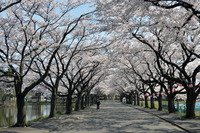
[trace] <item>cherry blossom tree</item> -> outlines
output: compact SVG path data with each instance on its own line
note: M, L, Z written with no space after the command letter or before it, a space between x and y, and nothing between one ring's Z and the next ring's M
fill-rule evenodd
M72 20L68 17L70 11L79 5L84 3L86 1L75 1L70 4L63 4L62 1L59 2L55 0L49 1L29 1L25 0L20 3L4 11L5 15L1 15L1 32L0 34L2 38L1 43L0 52L1 66L7 66L11 72L10 76L13 78L17 100L18 113L17 116L17 122L15 126L26 126L25 118L24 103L24 98L28 92L41 83L48 75L51 66L53 61L55 61L55 56L57 52L64 44L67 35L75 28L77 23L83 16L78 19ZM35 74L31 74L34 66L36 69L39 62L44 62L42 68L41 73L34 77L32 81L26 84L25 83L27 77ZM3 69L1 71L4 75L7 72Z
M0 2L0 13L15 5L20 3L22 0L8 1L3 0L3 1Z
M166 9L171 9L179 7L184 8L186 11L187 9L187 12L191 13L191 15L187 20L188 22L191 18L191 17L195 16L196 18L200 20L199 2L200 1L194 0L176 0L170 1L172 0L144 0L145 2L149 2L158 7Z
M88 52L89 51L80 52L83 53L77 56L76 56L70 65L69 68L65 74L64 78L62 79L62 83L65 88L66 88L67 92L67 98L66 109L66 113L69 114L71 113L72 97L73 94L77 94L77 97L76 106L75 110L79 110L81 100L83 100L83 95L85 95L87 99L88 98L92 89L101 81L102 75L104 75L104 73L100 74L101 70L102 71L99 67L101 66L99 62L93 57L89 54L90 55L86 56ZM83 104L82 102L82 106L83 108Z
M104 26L108 32L113 33L117 36L123 37L129 39L132 37L136 39L135 43L142 44L149 47L154 53L156 57L156 61L159 69L162 74L162 76L168 80L170 79L178 83L185 84L183 85L186 90L187 94L187 105L186 118L194 118L194 106L196 99L198 95L198 85L196 81L199 70L199 65L193 68L191 73L185 69L191 63L199 58L198 52L198 42L199 38L198 34L199 28L197 28L199 23L199 10L198 12L199 1L196 0L192 1L165 1L151 1L147 2L141 1L108 1L104 2L102 1L97 3L99 11L97 15L106 16L106 18L102 18L107 22ZM171 66L176 68L174 79L170 76L163 72L164 68L163 64ZM162 55L164 54L171 55L171 59ZM190 88L188 88L188 84L192 84ZM171 50L175 47L175 51ZM176 8L178 7L184 7L182 8ZM174 52L176 54L171 54ZM179 77L181 74L181 78Z
M43 81L44 85L50 90L52 94L51 99L51 108L49 117L54 117L55 113L56 99L58 94L58 90L60 85L60 82L62 78L68 69L72 60L75 55L79 53L80 50L77 50L78 46L84 37L84 34L83 36L79 38L76 44L71 44L67 45L61 49L57 52L54 58L55 62L52 64L51 69L49 73L47 78ZM37 70L37 72L41 75L42 74L41 69L41 67L40 68L38 63L36 64L38 72ZM42 66L45 66L43 60L40 60L39 63L43 65ZM73 45L73 47L69 47L72 45Z
M68 67L68 71L64 74L64 76L61 80L62 84L61 82L61 86L65 87L63 89L63 90L67 90L67 93L66 98L67 96L66 105L66 114L71 114L72 110L72 97L76 89L79 85L80 77L78 77L79 71L83 70L82 69L76 70L78 69L75 69L74 65L76 65L76 63L80 62L78 61L76 62L72 62L69 68Z

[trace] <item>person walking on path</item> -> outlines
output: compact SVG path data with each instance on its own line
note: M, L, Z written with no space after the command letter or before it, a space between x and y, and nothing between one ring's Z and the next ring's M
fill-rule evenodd
M96 102L97 106L97 109L101 108L100 107L100 100L98 98Z
M126 103L126 99L127 98L123 97L122 101L125 105Z

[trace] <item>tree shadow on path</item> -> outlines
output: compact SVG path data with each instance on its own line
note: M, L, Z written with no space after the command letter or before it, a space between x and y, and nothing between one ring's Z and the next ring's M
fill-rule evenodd
M144 132L153 133L171 133L175 132L177 133L181 133L185 132L172 125L156 117L141 111L125 106L120 103L115 103L103 102L102 106L100 110L95 110L97 109L93 108L93 113L82 119L78 120L72 124L70 125L66 125L65 127L59 128L54 131L56 133L56 132L77 133L135 133L133 132L142 133L146 133Z

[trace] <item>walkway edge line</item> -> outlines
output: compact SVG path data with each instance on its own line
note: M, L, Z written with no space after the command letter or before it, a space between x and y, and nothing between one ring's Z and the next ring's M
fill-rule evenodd
M161 119L179 128L183 130L188 133L192 133L192 132L188 130L173 122L169 120L163 118L157 115L150 112L146 111L142 109L136 108L133 107L135 106L129 106L131 107L138 110L142 111L146 113L148 113Z

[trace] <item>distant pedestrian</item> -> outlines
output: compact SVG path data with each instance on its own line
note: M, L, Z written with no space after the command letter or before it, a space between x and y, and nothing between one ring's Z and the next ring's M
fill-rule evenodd
M100 107L100 100L98 98L96 102L97 106L97 109L101 108Z
M125 105L126 103L126 99L127 98L123 97L122 101Z

